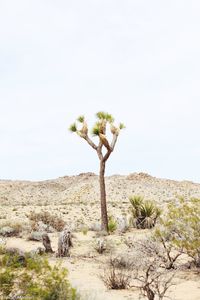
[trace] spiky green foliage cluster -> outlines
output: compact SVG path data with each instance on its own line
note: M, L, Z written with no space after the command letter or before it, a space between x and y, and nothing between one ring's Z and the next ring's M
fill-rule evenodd
M125 126L122 122L121 124L120 122L119 127L120 130L125 129Z
M77 120L78 122L82 123L86 120L85 119L84 115L82 115L78 117Z
M135 227L140 229L151 228L155 226L157 218L161 215L161 210L157 207L155 203L151 201L147 201L141 196L136 196L131 196L129 199L132 206L131 208L132 216L132 222Z
M106 112L101 111L97 113L96 116L99 120L105 120L109 122L109 123L113 123L114 121L114 119L112 115Z
M108 231L111 233L115 231L116 231L117 227L117 223L115 219L114 220L113 216L110 216L108 219Z
M93 127L91 131L92 135L95 136L99 136L100 134L100 133L105 135L106 133L106 129L107 123L110 123L112 128L114 120L114 119L112 115L106 112L102 111L96 113L96 116L98 120ZM84 137L85 137L85 134L82 129L78 131L78 127L76 122L74 122L69 128L70 131L72 132L76 132L79 136ZM77 118L77 120L78 122L83 124L83 128L84 127L84 123L87 127L87 123L85 121L85 117L82 115ZM120 130L124 129L125 127L123 123L121 123L120 122L119 127L115 127L116 131L111 133L115 133L118 135Z
M69 130L72 132L77 132L77 127L76 123L74 123L70 125Z
M101 130L100 129L100 122L96 122L93 128L92 127L92 132L91 132L93 136L99 136Z
M166 215L160 219L161 225L156 231L156 236L167 241L170 246L173 246L177 250L185 253L193 259L193 261L197 267L200 267L200 199L192 199L189 201L187 201L183 198L179 198L176 203L170 203L168 206L168 211Z
M14 255L7 253L2 253L0 260L0 299L13 299L17 296L18 297L14 299L47 300L75 300L80 298L77 295L76 290L71 287L67 279L67 270L62 268L58 265L51 267L46 259L41 257L36 256L32 257L27 254L27 255L22 258L19 254Z

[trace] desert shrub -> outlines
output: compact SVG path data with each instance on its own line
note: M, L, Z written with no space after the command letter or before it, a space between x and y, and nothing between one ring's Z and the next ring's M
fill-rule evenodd
M55 300L73 300L78 299L78 297L75 289L72 288L67 279L67 270L62 268L58 265L51 267L46 259L36 256L31 257L27 254L23 255L23 261L22 259L22 255L18 254L13 255L13 253L4 253L0 259L0 299L20 299Z
M131 219L132 223L136 228L140 229L151 228L155 226L157 219L161 214L161 210L157 207L155 203L151 201L145 201L143 197L141 196L131 196L129 199L132 207L131 208L132 217Z
M1 222L0 229L0 235L7 237L12 236L19 236L25 228L26 224L18 223L20 222L10 221L6 221L2 223Z
M110 268L105 270L103 275L101 277L102 280L108 289L117 289L117 290L121 289L125 289L129 288L131 279L130 274L125 271L121 269L117 269L114 265Z
M113 257L110 257L109 264L110 266L118 269L122 269L131 270L133 265L131 257L126 253Z
M134 286L139 288L142 295L146 297L149 300L154 300L156 296L158 300L162 300L166 297L166 293L169 288L172 284L172 281L175 275L176 274L174 270L168 270L164 267L163 262L163 257L161 252L158 252L158 249L156 243L152 242L151 237L143 239L134 242L133 250L132 265L132 277L134 280Z
M12 287L14 283L15 274L10 271L11 270L7 268L4 272L0 272L0 295L6 297L8 297L12 290Z
M159 227L155 228L155 230L152 237L152 241L157 244L157 247L159 247L159 255L162 257L164 265L166 269L176 269L177 267L177 261L179 257L183 254L183 249L184 248L175 246L172 241L173 239L173 231L169 231L169 230L160 225Z
M110 216L108 220L108 232L113 233L117 228L117 223L115 219L114 220L113 216Z
M107 249L107 244L105 239L103 238L97 238L94 243L94 249L100 254L104 253Z
M173 285L173 279L176 273L175 269L167 269L166 264L166 253L163 253L163 249L162 244L157 241L151 233L149 236L145 238L132 240L132 242L129 241L129 249L127 253L117 254L119 255L115 257L111 257L109 262L109 266L102 277L102 279L107 287L111 289L115 289L124 288L134 287L139 289L141 294L149 300L159 299L160 300L164 299L170 286Z
M58 215L53 215L51 214L47 211L42 211L38 213L32 212L28 216L31 221L33 221L33 230L35 224L40 221L47 225L51 226L58 231L62 231L65 226L65 224L64 220L57 216Z
M200 267L200 199L192 199L188 201L180 197L176 203L170 203L168 206L168 210L165 216L161 220L161 226L156 229L156 236L170 248L176 249L180 253L186 253L190 257L191 257L196 267Z
M89 230L87 226L83 226L81 230L83 234L83 235L87 235L88 231Z

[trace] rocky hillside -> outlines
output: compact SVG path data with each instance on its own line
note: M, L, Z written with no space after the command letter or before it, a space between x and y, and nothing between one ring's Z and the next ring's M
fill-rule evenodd
M92 173L85 173L75 176L67 176L53 180L37 182L23 181L0 181L0 201L1 205L0 216L0 223L18 222L23 223L28 221L29 215L32 211L37 212L43 210L47 211L56 216L60 217L68 224L73 227L87 226L89 227L100 224L100 216L99 187L98 176ZM200 198L200 184L184 181L181 182L163 179L159 179L143 173L134 173L127 176L115 175L106 177L107 198L108 206L108 213L116 218L129 213L129 195L142 195L147 199L153 200L157 202L159 206L163 208L167 202L175 200L179 196L183 196L187 199L193 197Z
M99 201L99 193L98 176L92 173L83 173L76 176L67 176L52 180L38 182L24 181L8 181L0 180L0 202L2 206L11 205L63 205L73 203L80 203L87 204ZM124 202L128 202L128 197L133 194L142 195L149 199L155 200L161 204L174 199L178 196L183 196L187 198L194 197L200 197L200 184L187 181L176 181L156 178L144 173L134 173L127 176L115 175L106 177L107 197L109 202L116 202L120 203Z

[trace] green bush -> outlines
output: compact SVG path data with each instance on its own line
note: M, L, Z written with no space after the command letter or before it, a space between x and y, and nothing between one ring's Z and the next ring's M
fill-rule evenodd
M141 196L131 196L129 199L132 206L131 208L132 218L132 222L135 227L139 229L151 228L154 227L157 219L161 214L161 210L157 207L155 203L151 201L145 201L143 197Z
M2 250L0 258L0 299L12 299L13 295L19 299L42 300L74 300L79 299L77 295L76 290L72 288L67 279L67 270L60 267L60 265L50 266L46 259L38 256L31 257L27 254L23 255L10 253L4 253Z
M81 230L83 234L83 235L87 235L88 231L88 227L87 226L83 226L82 230Z
M156 229L156 236L161 239L167 242L168 247L172 247L181 253L185 253L193 259L195 266L200 267L200 199L192 199L189 201L187 201L183 198L179 198L176 203L170 203L168 206L168 211L166 215L161 219L161 226Z
M108 219L108 232L111 233L115 231L116 231L117 227L117 223L115 219L114 220L113 216L110 216Z

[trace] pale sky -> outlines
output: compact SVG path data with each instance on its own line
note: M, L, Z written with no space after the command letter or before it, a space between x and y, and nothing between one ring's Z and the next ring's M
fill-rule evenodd
M68 128L77 116L83 113L92 125L95 121L95 113L101 109L113 114L117 122L125 122L126 130L122 131L115 149L107 164L107 175L116 174L128 174L134 172L146 172L154 176L182 180L192 180L200 183L200 51L200 0L194 0L89 0L17 0L0 0L0 179L21 179L40 180L87 172L98 172L98 159L95 151L77 136L69 133Z

